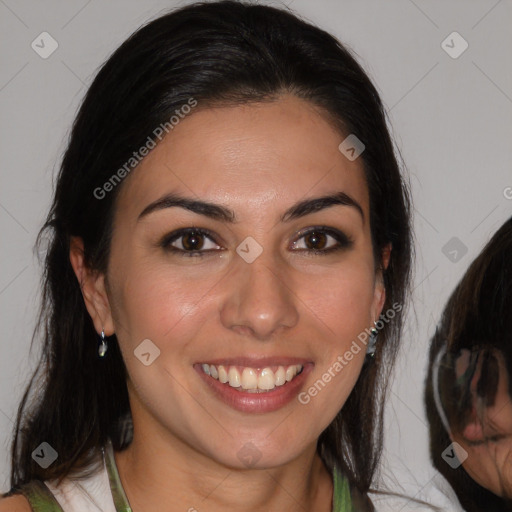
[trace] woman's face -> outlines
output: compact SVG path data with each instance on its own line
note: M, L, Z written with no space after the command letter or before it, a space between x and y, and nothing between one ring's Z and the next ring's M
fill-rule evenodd
M273 467L286 462L315 447L317 439L341 409L356 382L365 358L366 346L357 339L378 318L384 299L382 280L373 257L369 220L369 201L361 157L350 162L337 148L344 138L309 104L290 95L271 103L199 110L183 119L124 182L117 201L107 280L112 322L129 375L128 386L135 429L142 435L169 439L195 454L235 467ZM187 200L189 209L175 204L176 198Z

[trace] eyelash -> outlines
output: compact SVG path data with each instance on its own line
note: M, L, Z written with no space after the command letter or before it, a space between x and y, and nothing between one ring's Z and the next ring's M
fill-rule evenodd
M188 234L192 234L209 238L212 242L216 243L214 239L213 233L206 229L202 228L183 228L164 236L159 245L165 250L183 257L204 257L206 253L219 251L217 249L213 249L189 251L172 246L171 244L177 240ZM322 233L332 237L337 241L337 245L323 249L297 249L298 251L310 253L316 255L325 255L349 248L353 245L353 240L343 233L335 229L324 226L315 226L300 232L298 237L294 244L299 240L313 233Z

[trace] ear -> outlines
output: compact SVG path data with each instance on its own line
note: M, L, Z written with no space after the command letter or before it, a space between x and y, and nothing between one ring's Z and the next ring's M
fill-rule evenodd
M371 313L372 316L372 320L377 321L381 314L386 298L386 293L383 275L389 264L392 247L390 242L382 249L381 256L381 260L378 264L376 274L374 296Z
M71 237L70 244L70 261L76 276L79 282L86 307L96 330L99 335L103 329L106 336L111 336L114 332L114 326L112 318L110 305L105 286L105 278L104 274L92 270L86 266L84 255L83 242L80 237Z

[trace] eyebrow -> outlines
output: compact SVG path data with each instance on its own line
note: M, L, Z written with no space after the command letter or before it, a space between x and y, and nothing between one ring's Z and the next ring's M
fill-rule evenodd
M138 221L153 212L173 207L179 207L193 212L197 214L206 216L212 219L232 224L238 222L236 215L233 211L222 205L200 200L196 200L182 196L176 193L169 193L145 207L138 217ZM289 208L280 218L280 222L287 222L336 205L341 205L355 208L359 212L364 224L365 218L364 213L360 204L355 200L344 192L340 191L333 194L304 200L297 203Z

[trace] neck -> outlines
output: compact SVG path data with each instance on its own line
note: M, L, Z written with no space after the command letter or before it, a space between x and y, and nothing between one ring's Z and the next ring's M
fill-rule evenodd
M134 512L157 510L164 512L201 512L205 510L216 512L228 510L243 510L247 512L261 512L270 510L293 511L298 509L331 512L333 490L331 476L313 446L292 461L278 467L262 469L235 469L226 467L198 452L175 437L165 437L160 433L149 428L139 429L134 422L134 437L128 448L114 454L122 485Z

